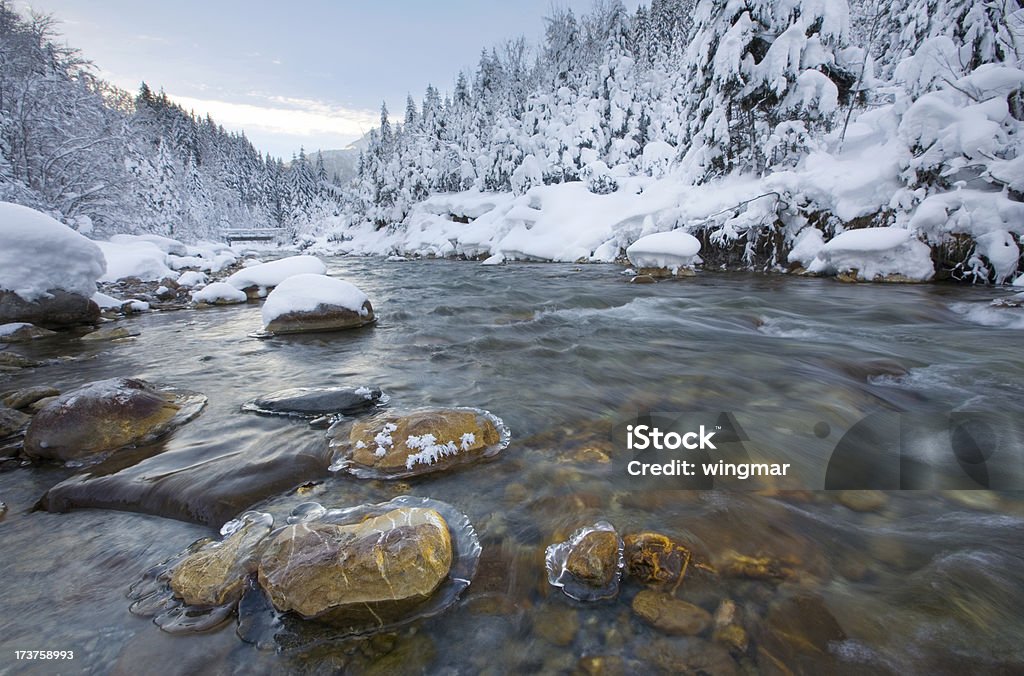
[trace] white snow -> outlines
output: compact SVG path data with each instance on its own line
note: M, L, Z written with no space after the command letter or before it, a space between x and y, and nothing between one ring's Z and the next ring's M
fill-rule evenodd
M6 202L0 202L0 290L10 290L28 302L48 297L51 290L62 290L88 297L96 293L96 281L105 274L106 265L103 253L97 245L77 232L46 215L30 208Z
M243 289L254 286L264 290L277 286L290 277L301 274L325 275L327 269L324 263L316 257L307 255L298 255L284 258L266 263L262 263L243 268L229 276L224 281L238 289Z
M33 327L31 323L17 322L0 325L0 336L7 336L15 333L20 329Z
M1012 286L1017 287L1024 287L1024 274L1022 274L1013 281Z
M788 255L788 261L792 263L798 263L806 267L816 258L821 250L824 246L824 239L821 231L813 227L805 227L798 234Z
M912 281L927 281L935 274L929 247L914 237L912 232L903 228L891 227L853 229L838 235L823 246L808 268L809 272L826 273L842 273L857 270L858 279L869 281L891 275L900 275Z
M175 277L176 273L166 264L168 255L156 244L143 238L126 235L117 235L109 241L96 241L107 261L107 271L99 280L103 282L112 282L129 277L135 277L145 281L155 281L168 277Z
M368 299L365 293L349 282L319 274L297 274L284 279L267 297L261 310L264 326L286 313L312 311L322 305L339 306L356 312L365 317L368 313L363 305Z
M194 302L199 302L223 304L241 303L246 302L247 298L246 293L225 282L214 282L197 291L192 292L191 297Z
M98 291L91 295L92 300L102 309L121 308L126 301L122 300L116 298Z
M648 267L669 268L674 272L683 267L689 267L694 263L701 246L700 242L693 236L679 230L648 235L640 238L626 249L626 255L633 265L641 268Z
M110 242L117 244L133 244L142 241L149 242L165 253L180 256L184 256L188 255L188 247L180 241L174 239L153 234L132 235L128 234L120 234L110 237Z
M207 283L207 276L205 273L198 271L185 271L180 274L176 281L180 287L188 288L192 288L197 286L201 286Z

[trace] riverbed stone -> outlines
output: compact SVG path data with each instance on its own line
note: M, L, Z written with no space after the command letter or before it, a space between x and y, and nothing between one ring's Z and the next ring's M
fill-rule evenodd
M635 596L631 607L637 616L660 631L672 635L690 636L702 633L711 625L712 617L706 610L696 605L676 598L668 594L652 590L643 590Z
M323 332L357 328L373 323L375 318L371 303L367 300L363 303L361 311L356 311L344 306L320 303L314 310L287 312L270 321L265 328L267 332L274 334L285 334L315 332Z
M28 358L22 355L8 351L0 351L0 367L5 367L11 369L19 369L35 367L40 365L40 362Z
M425 471L444 468L467 456L477 455L500 443L501 435L493 420L479 411L459 409L425 409L407 414L385 412L353 423L349 435L353 464L385 473L400 473L421 468Z
M837 499L840 503L847 508L857 512L874 512L879 511L886 506L889 500L888 496L885 492L878 490L843 490L838 493Z
M780 557L759 554L752 556L741 554L733 550L728 550L722 554L717 569L723 577L744 578L758 580L779 582L797 577L797 571L801 563L792 556Z
M573 672L573 676L624 676L627 672L627 666L625 661L620 655L592 655L582 657L579 659Z
M757 627L758 662L762 673L802 674L836 673L840 664L838 658L829 651L829 643L846 639L845 633L820 597L807 593L774 601L769 608L765 621Z
M142 380L126 378L115 378L95 382L65 393L36 413L26 433L25 452L32 457L59 460L70 460L109 451L142 441L163 431L180 409L172 394L159 391L152 385Z
M684 574L691 555L687 549L661 533L652 532L631 533L624 536L624 555L626 571L633 578L645 584L654 585L665 585L677 583Z
M424 600L446 579L452 562L453 552L448 526L440 514L431 509L409 507L396 509L356 524L300 523L285 527L267 543L259 562L259 582L279 611L294 611L308 618L360 609L370 605L406 605Z
M31 417L14 409L4 405L0 405L0 439L23 432L28 426L31 421Z
M236 601L241 597L246 579L258 567L254 547L268 534L269 528L266 523L250 521L219 543L212 543L189 555L175 567L170 582L172 591L188 605L213 606Z
M27 342L38 339L56 335L56 332L36 326L30 323L20 322L12 322L12 323L0 325L0 343L12 343Z
M121 326L115 326L113 327L102 327L81 337L81 340L91 342L126 339L140 335L140 331Z
M614 531L602 530L595 530L585 535L571 550L566 560L565 567L576 579L595 587L603 587L610 584L618 571L618 560L619 550L618 537Z
M730 676L740 673L736 663L725 648L719 645L693 637L684 638L661 638L639 645L635 650L637 657L647 663L645 672L649 673L653 666L655 673L680 674L691 675L712 674L716 676Z
M50 297L31 301L27 301L12 291L0 290L0 324L16 322L24 322L47 328L56 328L95 323L100 318L100 310L97 304L90 299L64 290L54 289L49 292Z
M534 618L534 633L541 637L553 645L562 647L570 645L575 638L580 626L579 614L575 609L562 606L547 606L539 611Z
M0 403L12 409L24 409L37 402L45 398L57 396L61 393L56 388L44 386L36 386L19 389L6 394L0 398Z

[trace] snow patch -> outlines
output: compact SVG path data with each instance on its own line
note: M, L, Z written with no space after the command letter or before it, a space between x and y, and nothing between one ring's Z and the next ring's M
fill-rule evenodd
M675 272L680 268L692 266L696 259L701 247L700 241L695 237L679 230L652 234L640 238L626 249L626 254L630 262L635 266L643 268L647 267L668 268Z
M301 274L324 275L327 270L326 265L317 257L306 255L298 255L284 258L266 263L262 263L243 268L229 276L224 281L237 289L243 289L254 286L263 289L267 289L277 286L290 277Z
M909 230L893 227L881 227L852 230L838 235L823 246L808 268L809 272L839 274L856 270L858 279L868 281L893 275L899 275L911 281L925 281L932 278L934 273L930 247L915 238Z
M192 292L191 297L194 302L202 302L212 304L228 304L243 303L247 301L247 296L244 292L225 282L214 282L197 291Z

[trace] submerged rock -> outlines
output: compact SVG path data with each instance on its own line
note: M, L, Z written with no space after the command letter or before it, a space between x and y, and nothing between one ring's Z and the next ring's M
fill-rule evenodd
M9 343L26 342L37 339L56 335L56 332L36 326L30 323L22 322L0 324L0 343Z
M691 636L701 634L711 625L712 617L706 610L694 604L677 599L668 594L650 590L643 590L634 597L632 608L635 614L649 624L666 634Z
M243 410L267 414L314 418L327 415L355 415L386 404L390 398L377 388L324 387L322 388L294 388L277 391L246 402L242 407Z
M619 581L623 566L623 544L612 525L603 521L578 530L566 541L551 545L546 549L545 558L548 580L552 586L560 587L566 595L577 600L589 601L614 597L618 593Z
M337 455L332 470L343 469L362 478L398 478L438 471L497 454L508 445L510 434L501 419L484 410L468 408L426 408L403 413L384 412L356 421L342 421L329 430L330 445Z
M836 673L841 664L839 660L829 649L829 644L847 639L845 633L820 597L808 594L801 595L774 601L769 608L765 621L756 630L759 666L767 673Z
M195 417L205 405L206 398L198 394L158 388L142 380L126 378L114 378L88 384L60 396L36 414L26 433L25 452L32 457L67 461L90 456L151 440Z
M35 367L41 365L41 363L23 356L19 354L7 351L0 351L0 367L5 367L13 369L18 369Z
M356 524L302 523L291 525L278 532L267 545L259 561L259 581L279 611L295 611L307 618L359 608L365 604L396 603L415 603L429 596L447 576L452 560L452 546L447 524L435 510L416 508L399 508Z
M94 341L117 340L134 337L140 335L140 331L121 326L115 326L113 327L102 327L81 337L81 340L90 342Z

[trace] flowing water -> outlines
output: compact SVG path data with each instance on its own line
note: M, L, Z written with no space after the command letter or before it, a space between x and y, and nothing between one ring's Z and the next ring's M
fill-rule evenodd
M0 523L0 673L140 673L158 666L161 673L407 672L480 673L571 671L617 655L628 668L715 673L766 668L766 632L806 634L822 654L799 657L855 673L1017 672L1024 668L1024 504L1014 491L894 491L877 511L853 512L828 492L696 490L630 477L616 424L652 412L720 411L757 421L787 415L844 430L873 412L987 411L1016 420L1024 408L1024 361L1020 357L1019 310L987 307L997 291L949 286L844 285L830 280L720 273L651 285L630 285L617 267L529 264L494 267L444 260L398 262L341 258L330 261L331 273L353 281L369 295L380 318L373 327L343 333L256 339L261 320L256 304L140 315L124 321L141 334L127 341L86 344L67 336L9 348L49 365L0 375L0 391L46 383L62 390L96 379L128 375L205 393L210 403L198 418L160 441L94 467L20 466L9 460L0 474L0 499L10 508ZM454 608L395 633L304 650L262 650L238 640L230 622L214 632L174 637L128 612L127 588L145 571L254 504L281 519L295 505L312 498L332 508L384 501L403 493L447 501L469 516L484 547L477 578ZM395 483L330 475L324 432L302 421L240 412L244 401L284 387L378 385L390 395L392 408L455 404L484 408L503 418L512 431L512 444L491 462ZM677 595L713 611L726 597L734 600L752 642L731 655L709 638L669 638L632 615L629 603L640 587L626 580L618 599L588 604L573 602L546 584L543 549L601 518L624 532L657 529L717 564L734 552L782 561L796 571L786 582L730 579L682 585ZM761 450L794 469L776 488L821 488L827 451L809 434ZM73 663L16 662L14 650L75 650ZM810 617L833 616L842 634L818 637ZM772 430L750 428L750 438Z

